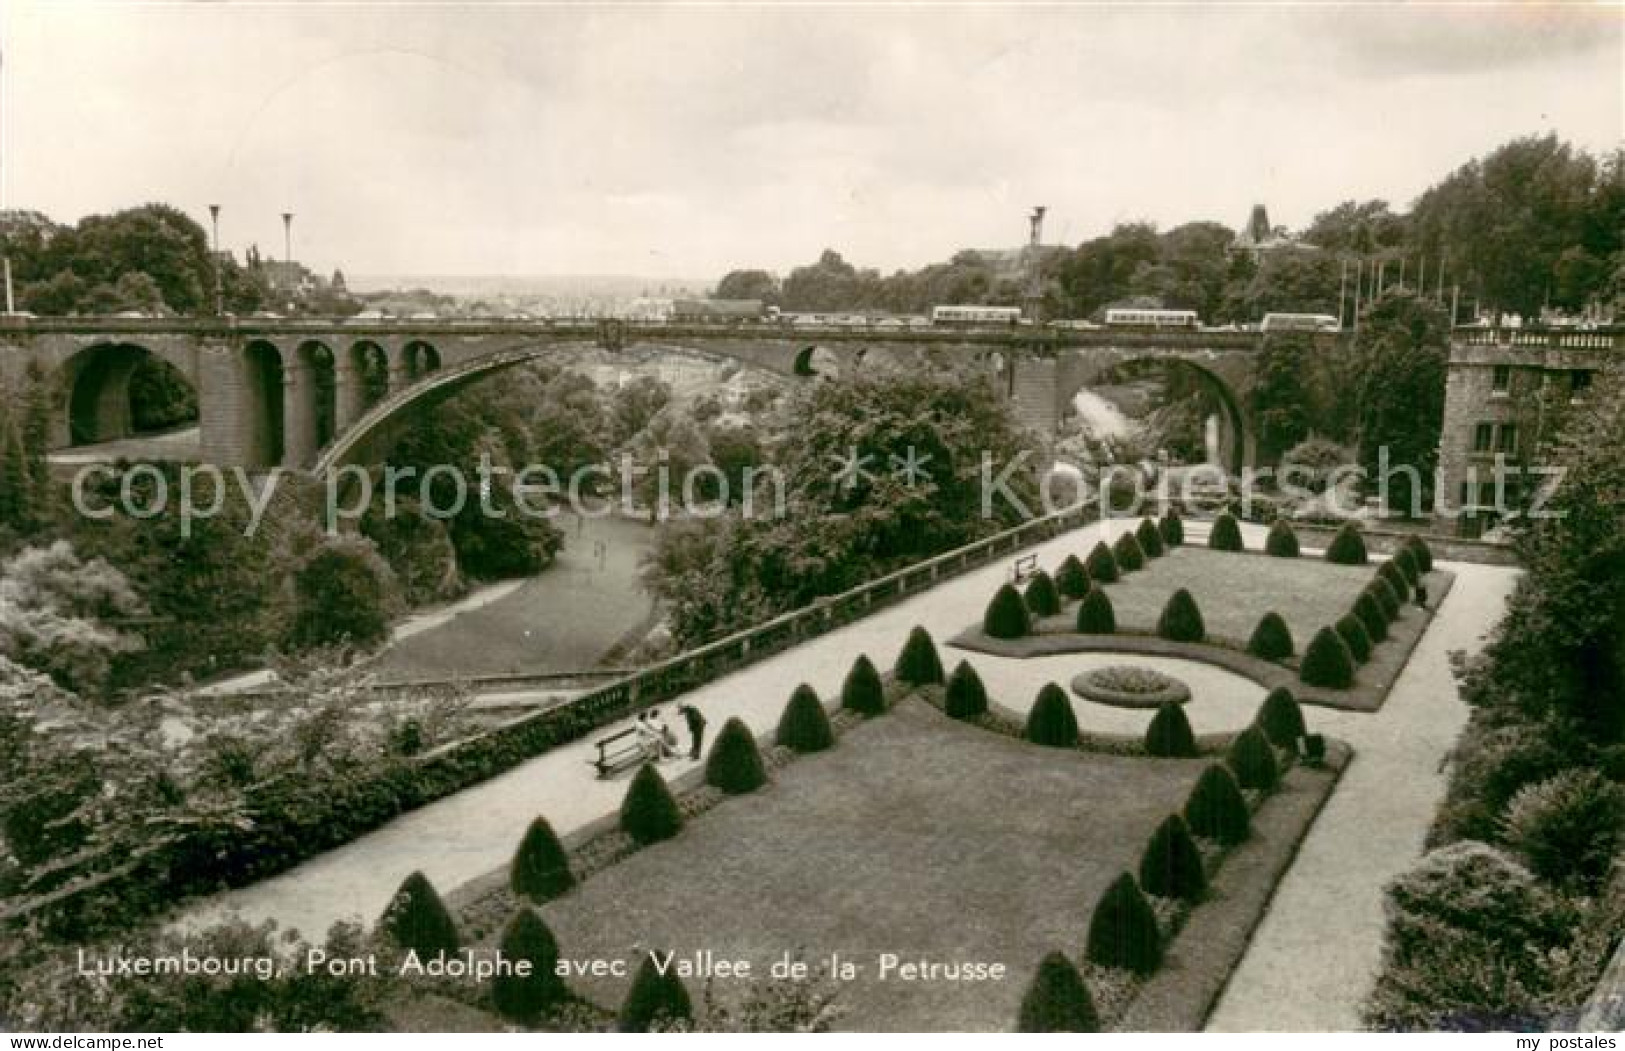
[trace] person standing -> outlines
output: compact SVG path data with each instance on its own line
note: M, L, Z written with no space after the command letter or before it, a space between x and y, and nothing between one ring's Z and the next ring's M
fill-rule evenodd
M699 760L701 753L706 722L702 713L692 705L685 704L679 707L679 711L684 718L691 738L690 760Z

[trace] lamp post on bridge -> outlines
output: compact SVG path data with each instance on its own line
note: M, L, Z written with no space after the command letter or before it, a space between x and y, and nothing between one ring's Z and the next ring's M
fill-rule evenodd
M218 223L221 205L212 203L208 206L211 217L211 245L213 257L215 312L216 316L224 315L223 300L223 283L222 264L219 245L219 230Z

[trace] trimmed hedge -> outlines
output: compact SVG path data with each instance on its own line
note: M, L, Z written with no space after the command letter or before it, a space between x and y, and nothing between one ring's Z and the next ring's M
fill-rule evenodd
M512 860L510 868L510 887L516 896L541 904L559 896L573 887L576 881L570 866L568 855L549 822L543 817L537 817L528 828Z
M895 668L895 676L898 681L913 685L939 685L945 681L945 673L935 643L928 631L922 626L916 625L911 631L897 660Z
M1199 608L1188 590L1181 588L1171 595L1159 618L1157 630L1159 636L1173 641L1188 642L1201 642L1205 637L1205 626Z
M1165 555L1165 547L1156 523L1151 518L1146 518L1141 521L1135 532L1137 543L1147 558L1156 558Z
M1237 782L1242 788L1270 791L1278 786L1281 772L1274 750L1259 727L1253 725L1236 737L1226 755L1226 761L1235 775Z
M1141 976L1152 974L1162 961L1162 938L1155 914L1143 892L1129 873L1123 873L1107 889L1097 904L1090 922L1086 954L1090 961L1103 967L1124 969Z
M830 749L835 744L835 736L825 708L813 688L806 684L800 684L792 693L783 711L775 733L775 743L802 754L813 753Z
M1370 584L1367 589L1379 603L1387 620L1391 623L1399 618L1403 603L1401 597L1387 580L1380 577Z
M1414 587L1420 579L1421 571L1414 550L1406 545L1401 545L1392 557L1391 562L1396 565L1403 574L1408 585Z
M1373 643L1362 619L1354 613L1345 615L1336 622L1334 629L1343 640L1357 664L1362 664L1369 660L1373 649Z
M1058 684L1050 683L1041 688L1028 715L1025 732L1026 739L1032 743L1052 747L1070 748L1077 745L1079 734L1077 720L1068 694Z
M1253 655L1268 661L1281 661L1295 653L1295 644L1289 629L1283 618L1274 611L1268 611L1260 620L1247 644L1247 651Z
M1143 569L1147 560L1146 555L1132 532L1125 532L1118 538L1113 547L1113 555L1121 571L1126 573Z
M1033 615L1039 617L1057 615L1061 609L1061 597L1054 581L1046 571L1039 570L1034 573L1026 587L1024 596L1026 604Z
M1099 541L1092 550L1085 561L1086 570L1091 580L1100 584L1116 582L1121 574L1116 560L1111 550L1104 541Z
M1222 513L1214 520L1209 537L1209 547L1214 550L1234 552L1244 551L1243 539L1236 519L1229 511Z
M1378 577L1392 588L1396 598L1401 605L1407 601L1410 594L1411 586L1403 571L1396 562L1391 560L1382 563L1379 567L1377 573Z
M1355 674L1354 659L1347 645L1333 629L1322 627L1311 641L1300 666L1299 677L1305 684L1324 688L1345 689L1353 685Z
M1147 845L1140 862L1140 884L1148 894L1194 902L1200 900L1208 886L1205 863L1185 821L1179 814L1171 814L1158 826Z
M1214 763L1204 770L1186 801L1183 813L1189 827L1194 834L1231 845L1244 841L1250 834L1250 811L1235 777L1226 764Z
M1076 629L1079 633L1090 634L1114 634L1116 629L1114 609L1108 595L1100 588L1092 585L1083 598L1077 610Z
M1387 640L1389 619L1381 604L1371 590L1367 589L1357 597L1351 609L1352 614L1359 620L1373 644Z
M990 601L984 616L983 631L992 638L1009 639L1024 637L1031 632L1031 620L1029 608L1020 593L1010 584L1003 584Z
M1063 596L1072 599L1080 599L1087 591L1090 585L1089 576L1082 562L1073 554L1068 554L1058 568L1054 578L1057 587Z
M1158 528L1166 547L1170 548L1182 545L1184 541L1183 521L1176 511L1169 509L1161 518Z
M624 1033L646 1033L658 1023L671 1023L691 1020L693 1013L692 1003L686 988L672 969L663 974L655 963L655 953L650 952L639 967L619 1014L617 1030Z
M1365 542L1356 527L1349 521L1340 527L1325 551L1325 561L1336 564L1349 565L1365 565L1369 561Z
M1405 546L1411 550L1416 560L1417 566L1421 573L1426 573L1431 571L1433 567L1433 559L1431 548L1423 538L1413 535L1405 541Z
M732 717L724 724L708 754L705 770L705 779L708 784L730 794L745 794L756 790L767 782L767 774L759 748L753 733L745 723L737 717Z
M944 713L953 718L963 720L974 719L986 713L988 706L986 690L976 671L967 661L961 660L949 677L944 696Z
M566 996L569 991L557 974L559 947L553 934L533 908L522 907L506 927L500 942L501 957L516 963L523 961L531 965L529 975L499 973L492 981L492 1002L498 1013L505 1018L522 1023L533 1021Z
M1270 743L1281 748L1291 748L1306 732L1306 725L1301 706L1290 690L1285 687L1276 687L1267 694L1258 711L1255 723Z
M1041 962L1021 1002L1016 1030L1023 1033L1068 1032L1099 1032L1100 1021L1090 992L1076 969L1062 953L1051 951Z
M1290 524L1285 519L1277 519L1271 526L1268 532L1265 545L1265 551L1269 556L1284 558L1295 558L1300 556L1300 546L1296 535Z
M855 660L843 683L841 701L843 707L867 716L883 714L886 707L884 686L877 670L866 654L860 654Z
M1162 758L1190 758L1198 755L1196 740L1188 718L1181 704L1169 701L1159 706L1146 731L1144 742L1146 752L1152 756Z
M681 831L684 821L677 803L657 768L651 764L645 764L638 771L629 786L620 810L620 828L640 844L648 845L674 837Z
M413 951L423 958L455 954L461 947L461 938L453 919L433 885L421 871L415 871L405 879L380 918L379 929L387 938L402 949Z

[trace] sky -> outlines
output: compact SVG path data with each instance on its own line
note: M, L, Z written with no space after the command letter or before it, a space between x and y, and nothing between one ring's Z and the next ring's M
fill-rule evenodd
M1022 244L1031 205L1048 206L1045 242L1075 244L1124 221L1149 220L1164 229L1199 218L1239 227L1255 202L1292 228L1343 199L1381 197L1402 208L1450 170L1516 136L1552 131L1588 151L1617 150L1625 139L1625 7L1206 6L689 4L159 3L4 0L0 4L0 203L68 220L156 199L179 206L207 225L209 203L220 203L222 246L282 256L282 211L293 212L294 255L321 272L338 266L353 274L532 275L601 274L710 279L736 266L786 271L829 247L884 272L945 259L960 248Z

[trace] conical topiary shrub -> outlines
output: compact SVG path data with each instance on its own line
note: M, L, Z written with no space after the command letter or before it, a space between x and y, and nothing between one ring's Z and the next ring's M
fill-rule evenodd
M1055 578L1056 587L1064 597L1072 599L1080 599L1087 591L1090 585L1089 576L1082 562L1074 554L1069 554L1059 566Z
M1169 509L1162 517L1159 523L1159 531L1164 542L1165 547L1170 548L1182 545L1184 541L1184 533L1182 519L1176 511Z
M1024 1033L1076 1032L1099 1032L1100 1021L1089 990L1076 969L1061 952L1050 952L1043 959L1021 1002L1016 1031Z
M898 658L895 671L897 681L913 685L938 685L944 681L945 675L935 643L927 630L917 625L912 629Z
M1153 834L1142 856L1139 872L1141 886L1149 894L1195 902L1203 896L1207 887L1206 869L1202 856L1183 817L1175 813L1164 820Z
M1120 577L1120 570L1110 548L1102 540L1095 545L1086 560L1086 570L1091 580L1099 584L1115 583Z
M1187 642L1201 642L1205 637L1205 626L1199 608L1188 590L1180 588L1169 598L1159 618L1157 631L1160 637L1174 641Z
M744 794L760 788L767 780L767 773L754 735L741 719L735 717L729 719L718 734L707 757L705 776L708 784L730 794Z
M400 949L413 951L421 957L430 957L455 954L461 947L461 939L454 921L431 882L420 871L411 873L403 882L380 919L380 931Z
M949 677L944 695L944 712L950 717L962 720L973 719L987 713L987 697L984 685L974 668L962 659Z
M1250 835L1250 812L1235 777L1226 765L1215 763L1204 770L1186 801L1184 817L1193 834L1231 845L1244 841Z
M666 1025L692 1020L692 1003L686 988L671 968L663 974L655 961L656 954L651 952L645 958L635 975L619 1015L617 1029L624 1033L647 1033L658 1024Z
M1156 523L1151 518L1144 518L1136 529L1135 536L1139 546L1147 558L1157 558L1163 556L1165 552L1165 546Z
M1277 687L1267 694L1256 716L1255 723L1270 743L1280 748L1291 748L1307 732L1301 706L1290 690L1285 687Z
M508 1019L522 1023L532 1022L565 997L567 989L557 974L559 951L555 937L535 910L523 906L504 930L500 943L501 958L515 964L530 963L529 974L500 973L492 980L492 1001L499 1014Z
M1431 549L1425 540L1418 536L1412 536L1405 542L1407 547L1411 550L1416 561L1420 573L1426 573L1431 571L1433 567L1433 559Z
M518 897L540 904L559 896L573 887L576 881L571 869L567 852L546 819L538 816L528 828L512 860L510 868L510 887Z
M1325 552L1325 560L1330 563L1346 565L1367 565L1368 557L1366 546L1362 537L1352 522L1348 522L1339 528Z
M860 654L855 660L843 683L841 698L841 706L868 717L884 713L886 706L884 687L878 672L866 654Z
M829 749L835 742L834 733L825 708L816 693L809 685L801 684L792 693L781 716L775 735L775 743L801 754L813 753Z
M1029 713L1026 728L1026 739L1032 743L1053 747L1071 748L1077 744L1079 735L1077 721L1069 696L1058 684L1050 683L1041 688Z
M1391 587L1398 601L1402 604L1409 599L1410 585L1403 571L1394 561L1390 560L1380 564L1377 576Z
M1233 515L1228 512L1223 512L1215 519L1212 525L1209 538L1209 547L1214 550L1236 552L1244 550L1244 545L1237 521Z
M1076 631L1086 634L1114 634L1116 629L1114 610L1111 601L1104 591L1099 587L1091 586L1079 605L1076 616Z
M1391 560L1403 574L1408 585L1414 587L1420 578L1421 573L1414 550L1406 544L1402 544L1395 553Z
M1279 661L1291 656L1295 650L1295 645L1289 629L1282 617L1274 611L1269 611L1259 621L1247 645L1248 652L1264 660Z
M1271 791L1278 785L1280 774L1279 765L1273 749L1260 729L1255 726L1247 729L1236 737L1227 753L1226 760L1241 788Z
M1158 708L1147 729L1144 742L1146 751L1151 756L1162 758L1184 758L1195 757L1198 753L1195 737L1188 718L1181 704L1171 701L1164 701Z
M1121 572L1125 573L1140 570L1145 566L1146 557L1133 533L1127 532L1119 536L1112 549L1115 560Z
M1305 683L1312 686L1335 689L1346 689L1353 685L1355 672L1353 656L1340 636L1333 629L1323 627L1315 635L1306 651L1300 666L1299 677Z
M1343 615L1334 625L1334 629L1343 640L1357 664L1362 664L1370 659L1373 647L1371 638L1361 618L1354 613Z
M1091 962L1103 967L1123 969L1142 976L1152 974L1160 964L1162 956L1161 934L1154 911L1131 875L1124 873L1110 885L1097 904L1090 923L1086 955Z
M1389 620L1381 604L1368 588L1357 597L1351 611L1361 622L1373 644L1387 640Z
M648 845L674 837L684 827L682 814L664 779L654 765L646 764L639 769L629 786L620 810L620 828L640 844Z
M1024 598L1030 611L1036 617L1052 616L1060 612L1061 606L1060 594L1054 581L1046 571L1038 570L1032 577L1027 585Z
M1296 535L1290 524L1285 519L1277 519L1271 526L1266 537L1265 552L1270 556L1284 558L1297 558L1300 553L1300 546Z
M990 601L984 616L983 629L988 636L1000 639L1013 639L1023 637L1031 632L1031 623L1029 609L1021 595L1011 584L1001 586Z
M1379 577L1370 584L1366 589L1377 601L1389 623L1391 623L1399 618L1402 604L1402 600L1396 591L1387 580Z

